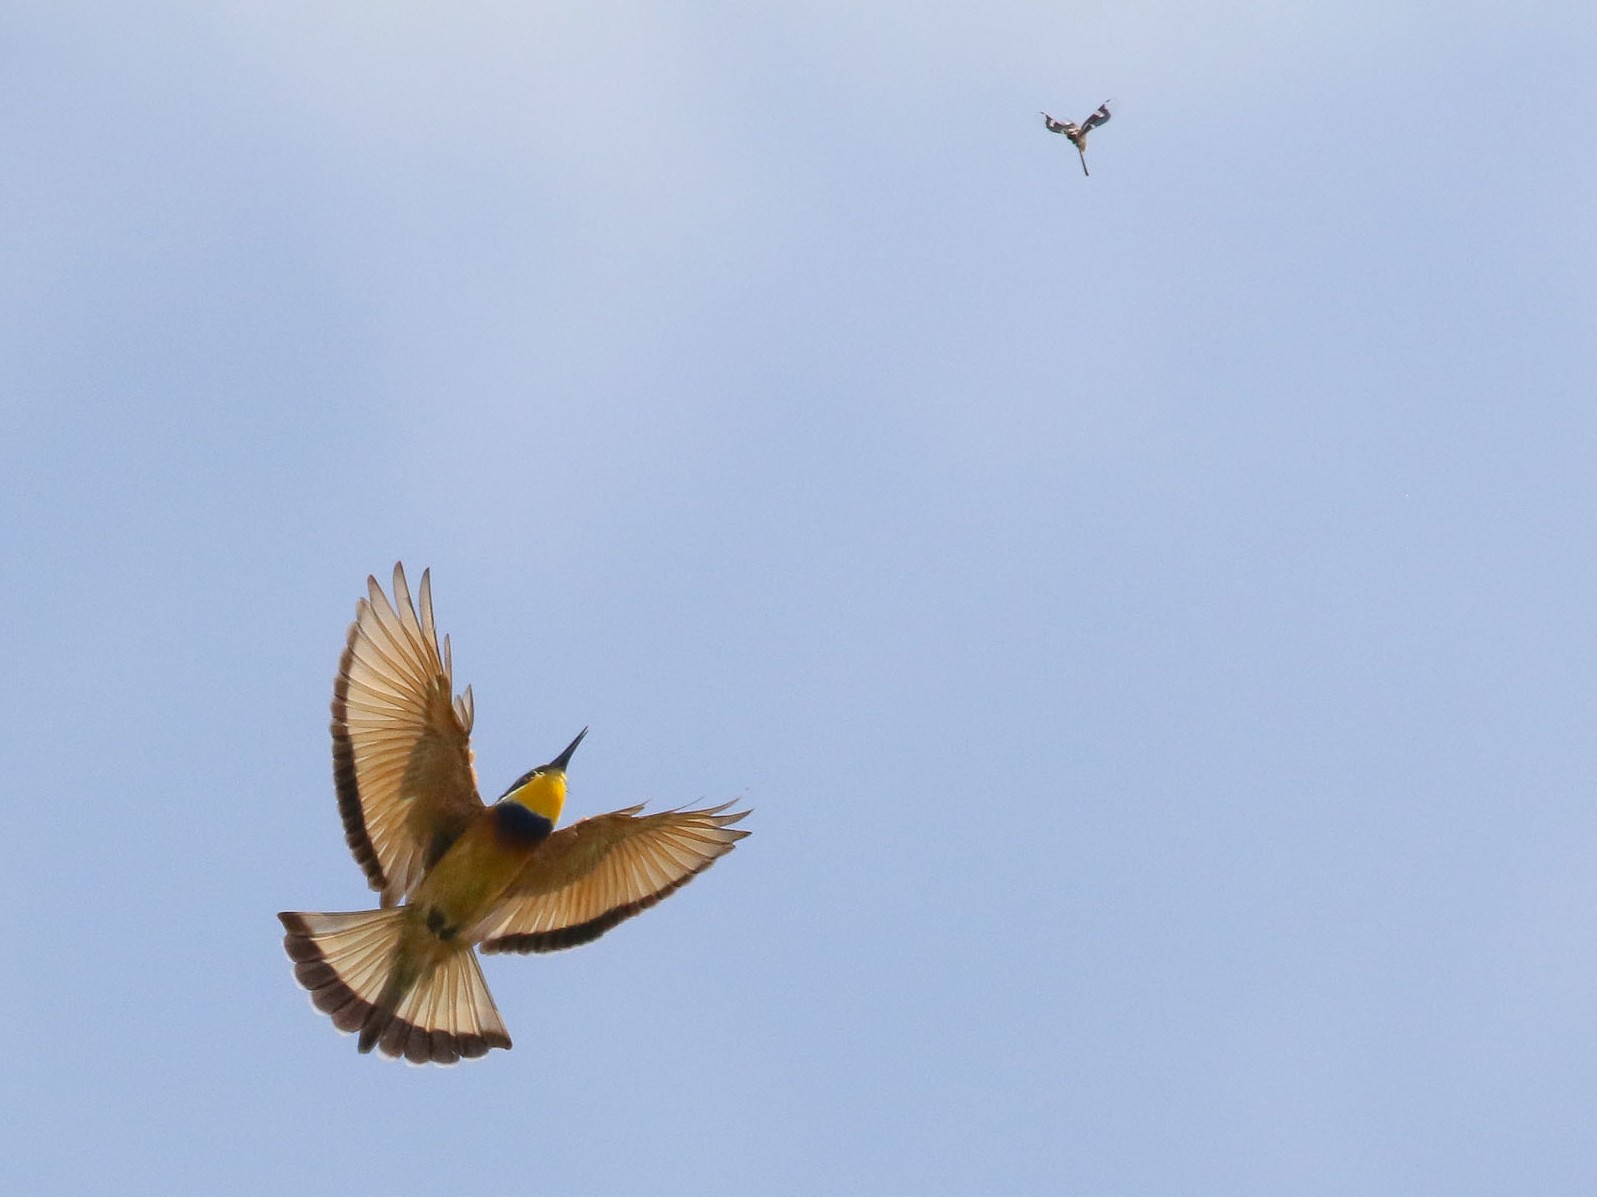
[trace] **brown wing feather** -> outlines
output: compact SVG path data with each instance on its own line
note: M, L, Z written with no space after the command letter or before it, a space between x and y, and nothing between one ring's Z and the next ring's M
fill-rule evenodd
M473 932L484 952L546 952L587 942L671 894L726 853L748 833L733 826L749 812L724 813L730 803L711 808L640 815L641 805L588 819L552 834L537 850L507 893L505 901Z
M454 699L449 645L446 637L441 651L433 616L429 573L424 572L420 586L421 614L417 616L401 565L394 566L392 605L374 578L368 578L368 597L359 601L334 687L332 731L335 781L347 842L384 906L396 904L416 887L425 869L460 832L482 804L476 788L469 744L472 710L470 690Z

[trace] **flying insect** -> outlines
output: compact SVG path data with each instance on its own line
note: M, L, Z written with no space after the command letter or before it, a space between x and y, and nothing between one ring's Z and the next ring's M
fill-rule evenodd
M1058 121L1045 112L1040 113L1044 118L1047 129L1051 132L1063 135L1070 139L1078 150L1084 174L1089 175L1085 158L1088 134L1092 129L1107 123L1111 118L1108 105L1111 101L1106 101L1079 125L1066 121Z

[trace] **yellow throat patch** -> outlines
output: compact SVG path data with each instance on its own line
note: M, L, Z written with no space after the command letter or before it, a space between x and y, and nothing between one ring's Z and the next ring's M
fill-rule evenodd
M506 793L503 800L516 802L546 819L552 824L558 824L563 808L566 792L566 782L564 771L538 772L534 771L521 780Z

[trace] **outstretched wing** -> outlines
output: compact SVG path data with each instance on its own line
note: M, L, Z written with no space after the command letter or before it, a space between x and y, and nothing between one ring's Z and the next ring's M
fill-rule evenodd
M1082 122L1082 128L1089 129L1108 123L1111 117L1108 107L1109 101L1106 101Z
M1079 131L1073 123L1067 121L1061 122L1045 112L1039 113L1044 117L1046 128L1051 132L1064 135L1073 138Z
M359 601L334 687L332 730L335 784L347 842L385 908L412 893L427 867L437 859L482 806L476 787L468 740L474 712L470 689L453 698L450 650L447 636L440 648L433 616L429 572L421 576L419 617L411 598L401 564L393 573L393 605L373 577L368 579L368 597Z
M750 833L733 827L748 811L726 812L729 803L706 809L640 815L640 805L587 819L552 834L534 853L498 908L472 931L484 952L543 952L584 944L671 894L732 849L736 842Z

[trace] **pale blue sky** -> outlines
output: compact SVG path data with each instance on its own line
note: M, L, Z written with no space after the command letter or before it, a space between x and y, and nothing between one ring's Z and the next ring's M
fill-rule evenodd
M615 1194L1589 1194L1597 1190L1597 757L1591 696L1597 668L1597 335L1596 19L1585 4L882 4L789 4L7 4L0 11L0 557L12 669L0 712L10 770L8 1058L0 1078L0 1188L21 1193L517 1192ZM753 838L672 900L581 951L485 965L516 1049L446 1071L360 1057L294 986L274 912L369 904L335 815L326 729L332 673L365 576L432 566L438 612L477 700L477 767L489 792L593 727L572 768L571 818L623 805L747 801ZM1090 180L1036 111L1077 119L1110 96L1115 120L1092 137Z

